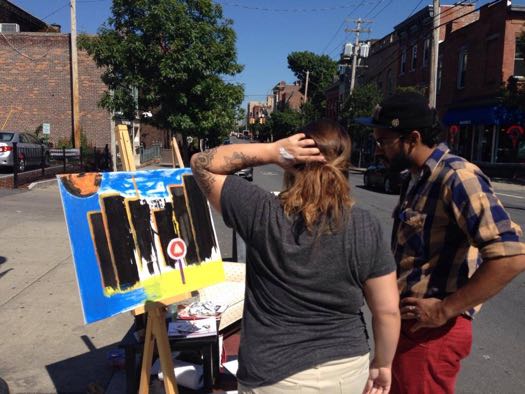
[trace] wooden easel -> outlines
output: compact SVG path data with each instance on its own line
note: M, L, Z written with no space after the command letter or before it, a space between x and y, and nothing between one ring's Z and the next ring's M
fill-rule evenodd
M184 164L181 155L176 138L172 137L171 145L172 149L172 157L173 167L176 168L184 168Z
M140 377L139 393L144 394L149 393L150 377L155 341L156 342L159 355L161 368L163 375L164 386L166 394L178 394L178 392L171 353L171 350L165 322L166 305L189 298L188 294L184 294L161 302L147 302L144 307L139 307L132 311L134 316L147 312L146 335L145 333L143 356ZM136 168L130 142L128 130L125 125L117 125L115 131L124 171L136 171Z

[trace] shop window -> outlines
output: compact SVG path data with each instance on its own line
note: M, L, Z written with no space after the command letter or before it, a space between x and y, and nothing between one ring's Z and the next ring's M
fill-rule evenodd
M497 162L504 163L521 163L525 162L525 139L523 133L519 132L519 128L502 127L499 132L497 146Z
M416 69L417 63L417 45L414 45L412 48L411 66L411 71L413 71Z
M462 90L465 86L466 73L467 67L467 63L468 53L466 48L462 48L460 51L458 60L457 81L457 88Z
M404 48L401 53L400 71L400 74L404 74L406 70L406 57L407 53L406 52L406 48Z

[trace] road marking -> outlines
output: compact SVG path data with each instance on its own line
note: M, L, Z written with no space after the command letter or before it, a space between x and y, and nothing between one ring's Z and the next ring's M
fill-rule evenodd
M498 195L504 196L511 197L519 199L525 199L525 197L521 196L512 195L508 194L500 193L495 193Z

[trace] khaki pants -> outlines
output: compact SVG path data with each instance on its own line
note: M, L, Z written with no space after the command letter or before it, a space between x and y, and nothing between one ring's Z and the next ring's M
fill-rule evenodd
M307 370L295 374L272 385L264 386L250 389L239 384L238 389L238 394L346 394L361 394L363 390L368 377L369 367L369 353L363 356L341 359L324 363Z

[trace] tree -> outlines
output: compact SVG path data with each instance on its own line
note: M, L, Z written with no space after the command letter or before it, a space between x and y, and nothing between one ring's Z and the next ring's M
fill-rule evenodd
M281 111L273 111L268 121L269 123L264 130L266 133L268 129L271 129L273 136L273 140L278 139L286 137L293 134L298 131L302 125L302 116L300 112L294 111L288 107Z
M337 71L337 62L333 60L327 55L320 55L307 51L293 52L288 55L287 59L289 68L301 83L301 92L305 94L306 76L306 72L309 71L308 93L307 100L311 105L305 113L306 120L310 121L320 117L324 116L326 107L325 91L333 82L333 78Z
M103 69L102 80L108 87L100 102L101 106L111 111L121 111L127 119L134 119L138 109L151 111L153 116L145 121L159 127L198 137L207 137L214 140L235 127L237 108L243 100L244 87L224 81L223 76L233 76L243 70L236 60L235 33L231 26L233 21L223 18L222 7L209 0L113 0L112 15L99 30L97 36L82 36L79 40L80 46L86 50Z
M353 150L358 152L357 160L353 162L359 166L371 159L373 148L370 141L370 128L353 123L356 117L367 116L371 115L376 104L382 101L382 93L375 84L367 84L367 85L355 87L352 94L347 97L342 106L341 115L341 123L347 127L350 133L353 143Z

